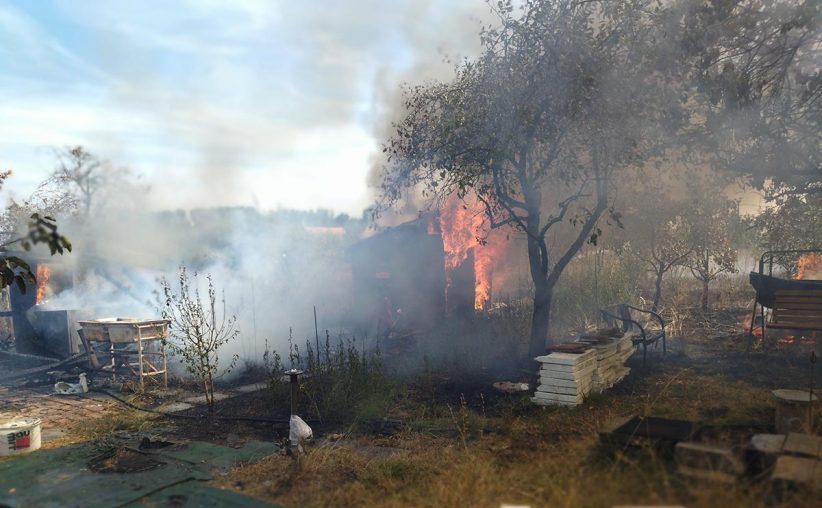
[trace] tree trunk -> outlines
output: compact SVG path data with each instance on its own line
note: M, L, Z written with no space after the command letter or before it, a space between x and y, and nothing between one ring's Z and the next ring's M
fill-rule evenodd
M709 285L709 281L707 278L702 280L702 287L701 310L706 312L708 309L708 297Z
M539 285L535 291L533 307L531 333L529 345L529 357L532 358L539 356L545 353L547 339L549 329L552 293L553 288L544 283Z
M652 312L658 312L659 305L661 300L662 283L664 272L663 267L657 267L656 272L655 291L652 308Z

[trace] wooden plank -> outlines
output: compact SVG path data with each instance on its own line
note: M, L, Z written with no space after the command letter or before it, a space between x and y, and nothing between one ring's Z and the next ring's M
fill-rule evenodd
M812 330L822 330L822 321L811 322L805 321L780 321L776 322L773 322L768 325L768 328L781 329Z
M813 315L798 313L784 312L774 314L773 320L779 321L788 319L793 320L818 321L822 320L822 316L818 315Z
M813 313L785 310L781 310L783 311L773 313L773 319L779 320L785 318L803 319L810 320L822 320L822 314L818 313Z
M777 297L774 302L774 306L810 305L817 305L822 304L822 299L815 299L807 298L801 299L796 297L792 297L791 299Z
M785 313L774 315L772 320L777 321L783 321L787 320L796 321L822 321L822 316L814 316L802 314L797 314Z
M822 324L822 319L805 319L793 317L785 317L783 318L779 318L774 320L775 323L779 323L783 324L788 323L799 323L803 324L807 326L818 325Z
M797 303L793 303L789 305L782 302L776 302L774 305L774 310L783 309L795 309L817 311L817 312L822 311L822 302L816 303L803 302Z
M804 309L778 309L773 312L773 315L778 316L784 316L805 317L811 319L818 318L822 318L822 313L810 310Z
M771 323L767 326L771 328L782 329L813 330L822 330L822 290L816 289L779 289L774 292L774 302Z
M784 289L778 289L773 293L776 295L784 295L811 294L818 295L822 294L822 290L816 289L796 289L792 290Z

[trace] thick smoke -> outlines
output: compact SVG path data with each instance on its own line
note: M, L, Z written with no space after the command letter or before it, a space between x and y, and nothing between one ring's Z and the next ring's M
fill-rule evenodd
M184 264L190 273L197 272L203 296L206 282L205 275L210 274L225 301L227 315L236 317L240 336L220 353L226 360L236 353L245 361L258 362L262 360L265 344L284 355L288 350L289 329L297 343L314 336L313 307L317 308L320 330L331 329L335 335L343 328L350 332L349 308L350 272L346 270L345 244L359 235L359 221L351 220L334 227L332 214L283 211L264 213L252 208L220 208L165 212L124 211L113 208L84 223L63 220L63 231L74 243L75 251L57 262L71 265L75 279L73 288L48 296L42 308L49 310L78 310L84 318L125 317L160 318L162 304L160 278L178 288L178 268Z

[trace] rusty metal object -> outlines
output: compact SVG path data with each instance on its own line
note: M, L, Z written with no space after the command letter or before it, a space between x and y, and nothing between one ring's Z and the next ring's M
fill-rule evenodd
M299 376L305 372L299 369L291 369L285 372L289 377L290 385L290 414L295 416L297 405L298 400L299 382Z

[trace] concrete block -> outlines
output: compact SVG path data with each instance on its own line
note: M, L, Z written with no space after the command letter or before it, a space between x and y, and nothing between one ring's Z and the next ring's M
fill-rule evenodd
M541 385L537 387L537 392L551 393L569 395L587 395L593 386L589 383L576 387L566 387L547 385Z
M592 378L585 379L581 379L579 382L575 380L562 379L546 377L540 377L540 387L544 384L547 385L565 387L577 387L584 384L592 384Z
M786 436L782 434L757 434L752 437L750 442L745 451L745 461L747 462L749 471L752 475L758 475L773 468L778 458L782 451Z
M778 458L777 462L771 477L772 486L778 494L787 490L804 489L809 489L815 491L822 491L822 468L819 460L810 458L796 457L784 455Z
M752 437L749 448L761 453L772 454L778 454L781 452L787 436L783 434L757 434Z
M573 403L581 403L584 398L580 395L567 395L551 393L541 392L538 391L534 393L534 398L552 401L557 401Z
M595 354L593 350L588 350L582 353L573 353L555 352L537 357L534 359L541 363L546 363L565 364L572 365L595 357Z
M822 459L822 437L808 434L791 433L786 436L782 450L783 454L813 458Z
M776 403L775 424L777 432L786 434L792 432L802 432L809 433L813 430L808 427L810 422L809 416L816 406L818 399L815 394L811 394L806 390L797 390L782 389L772 391Z
M706 480L727 483L733 483L745 470L744 464L730 449L694 442L680 442L675 445L675 457L678 473L685 476Z
M540 398L533 397L529 399L536 405L543 406L575 406L579 404L576 402L566 402L555 400L548 400Z
M583 361L572 363L546 362L541 362L541 369L545 370L576 371L584 369L588 367L595 367L597 362L595 358L592 357Z
M546 370L540 370L539 375L541 377L562 379L571 380L577 380L587 378L592 376L594 372L594 367L590 367L579 371L569 372Z

